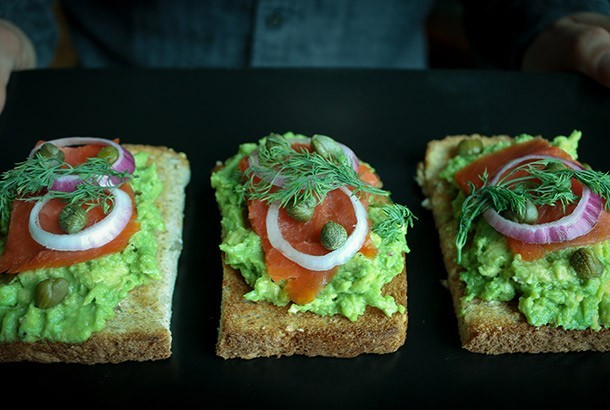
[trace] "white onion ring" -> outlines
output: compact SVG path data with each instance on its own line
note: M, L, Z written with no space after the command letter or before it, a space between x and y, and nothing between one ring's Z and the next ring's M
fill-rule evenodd
M337 143L346 156L350 164L356 173L359 171L360 162L358 158L352 150L344 144L337 142ZM283 176L274 172L269 172L269 174L273 174L273 176L262 174L256 174L262 179L276 186L281 187L284 185L285 180ZM249 166L259 166L258 150L251 153L248 159ZM288 142L306 143L310 143L312 138L306 137L301 137L299 138L292 139Z
M102 138L88 137L67 137L44 142L55 144L58 147L64 147L68 146L92 144L94 145L111 146L117 149L118 153L118 158L110 167L117 172L126 172L132 175L135 169L135 161L133 155L119 144L111 140ZM50 189L63 192L72 192L80 182L80 178L73 176L63 176L57 178ZM121 181L113 177L102 176L97 182L102 186L113 186L118 185ZM32 149L29 155L30 158L38 151L43 144L40 144Z
M270 204L266 219L266 227L269 240L272 246L277 249L288 259L311 271L326 271L343 264L347 262L358 252L365 242L369 230L366 210L362 204L354 194L344 186L339 188L344 193L349 197L353 206L357 220L355 228L341 247L325 255L310 255L297 250L284 238L278 223L279 211L279 206L276 204Z
M359 171L359 161L355 153L347 146L341 143L337 142L337 143L343 151L352 166L352 167L356 173Z
M114 195L114 205L111 212L107 214L105 218L87 228L73 234L56 234L45 230L41 227L39 217L40 212L50 199L48 198L44 200L37 202L30 213L29 222L29 230L33 239L41 245L49 249L61 251L81 251L99 247L108 243L114 239L124 230L132 216L133 210L131 197L122 190L116 188L111 191Z
M482 214L488 223L495 229L506 236L531 244L540 244L557 243L571 240L587 233L595 226L603 210L603 205L601 197L590 190L587 186L583 184L582 194L572 213L552 222L533 225L511 221L503 217L494 209L488 209ZM559 160L572 169L585 169L577 163L562 158L546 155L527 155L510 161L499 170L489 184L495 185L504 173L518 164L528 160L549 159L555 159Z

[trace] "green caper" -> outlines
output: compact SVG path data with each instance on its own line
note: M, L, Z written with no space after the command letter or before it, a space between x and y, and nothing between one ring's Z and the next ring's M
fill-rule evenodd
M103 146L105 147L101 148L97 155L97 157L105 160L108 164L112 164L118 160L119 154L118 149L112 146Z
M265 147L269 150L270 150L274 147L290 148L290 144L286 139L285 137L279 134L269 134L265 139Z
M481 153L484 147L482 141L478 138L469 138L461 140L456 149L456 154L461 156L476 155Z
M509 209L503 212L504 217L518 223L531 224L529 225L536 224L539 216L537 207L530 199L526 199L525 205L522 210L512 211L514 210Z
M347 238L347 233L344 227L338 223L333 221L329 221L322 227L320 239L321 243L326 249L330 250L334 250L339 248L346 242Z
M562 171L563 170L567 169L567 167L561 162L553 160L554 161L549 162L544 168L545 171L554 172Z
M316 208L317 202L314 197L309 197L302 201L295 203L292 201L285 207L286 211L290 217L297 221L301 222L305 222L310 220L313 216Z
M570 263L571 265L579 276L585 278L592 278L600 276L604 270L604 265L589 248L579 248L574 252L570 258Z
M316 134L311 138L311 146L316 153L327 159L340 159L346 156L345 155L339 144L335 140L330 137L324 135Z
M265 147L269 152L272 158L276 160L282 161L288 157L291 147L290 143L285 139L285 137L279 134L269 134L265 139Z
M87 214L85 210L80 206L76 204L70 204L63 208L59 215L59 224L61 229L65 232L69 234L75 233L81 231L85 227L87 220Z
M63 278L50 278L42 281L35 287L35 302L37 307L44 309L52 307L62 302L68 293L69 289L69 282Z
M36 154L48 160L52 160L63 161L65 157L64 152L60 150L57 146L51 143L44 143L36 152Z

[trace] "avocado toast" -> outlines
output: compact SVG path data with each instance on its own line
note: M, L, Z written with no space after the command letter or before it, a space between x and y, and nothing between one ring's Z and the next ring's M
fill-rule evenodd
M186 156L167 147L125 144L119 148L134 157L133 170L121 175L129 180L116 183L132 193L133 211L128 227L107 244L80 251L47 249L27 238L27 231L11 233L12 224L3 225L0 259L3 273L0 285L0 361L66 362L92 364L165 359L171 355L171 330L172 298L181 246L184 190L190 178L190 168ZM108 146L108 141L77 140L74 147L61 147L66 152L78 153L90 149L101 152L100 146ZM14 252L13 238L24 238L30 257L20 261L19 256L27 252ZM40 191L43 198L50 191L83 192L76 188L55 186ZM30 154L27 166L35 170L37 154ZM16 207L31 206L26 200L15 200ZM41 160L37 165L53 166L52 160ZM41 212L41 227L45 226L45 207ZM66 235L73 243L79 234ZM124 245L116 245L122 236L126 236ZM69 184L70 178L56 178ZM17 165L15 169L23 169L25 162ZM13 207L12 216L17 215L17 210ZM105 230L99 227L96 236ZM61 200L60 207L68 207ZM10 180L5 178L5 189ZM58 168L67 169L62 163ZM100 181L97 175L92 181Z
M448 276L446 283L452 298L462 345L467 350L485 354L560 352L593 350L610 351L610 271L607 196L608 176L578 162L577 147L582 133L574 132L568 136L559 136L550 141L525 134L514 137L507 136L457 135L429 142L424 161L418 165L417 178L426 198L423 204L432 211Z
M311 138L293 133L267 135L256 143L241 144L237 154L216 166L212 172L211 181L221 213L221 251L223 271L221 313L216 353L224 359L298 355L313 356L352 357L366 353L387 353L395 351L405 343L407 325L406 232L414 217L407 208L392 202L373 169L358 159L350 149L327 136L315 135Z

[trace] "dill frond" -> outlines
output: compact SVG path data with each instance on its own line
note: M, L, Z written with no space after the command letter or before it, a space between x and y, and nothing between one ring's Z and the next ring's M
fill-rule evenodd
M72 166L63 161L46 159L38 155L34 156L16 164L14 168L3 173L0 179L0 228L4 233L7 229L13 202L16 199L27 201L36 201L45 198L57 198L62 199L72 204L80 204L88 207L101 206L106 214L112 208L113 198L107 187L100 186L97 182L101 175L118 179L122 184L134 176L126 172L115 171L103 158L90 158L85 162L76 166ZM55 180L64 176L77 176L83 180L73 192L64 192L51 189Z
M566 206L580 199L572 190L572 180L576 179L606 200L606 209L610 209L607 201L610 196L610 177L607 173L586 169L574 169L564 166L563 162L557 159L541 159L517 166L500 178L495 185L490 185L487 171L480 177L483 183L479 189L469 182L469 193L462 204L461 211L458 222L458 230L455 241L457 250L457 263L461 262L462 250L466 243L474 220L490 208L499 212L510 210L519 213L523 212L529 199L535 206L561 206L565 210Z

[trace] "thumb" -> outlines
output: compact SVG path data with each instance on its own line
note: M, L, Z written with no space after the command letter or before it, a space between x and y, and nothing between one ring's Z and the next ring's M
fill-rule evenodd
M591 77L600 83L610 88L610 39L603 52L593 59L593 64L591 68Z
M6 100L6 89L12 70L12 65L9 60L0 56L0 115L4 108Z
M4 19L0 19L0 114L4 107L6 99L6 88L12 71L16 70L32 68L36 67L36 56L33 45L27 36L16 26Z
M562 18L536 38L527 49L524 54L522 66L525 71L549 71L553 70L566 71L575 71L583 73L606 87L610 87L610 17L591 13L583 13Z

